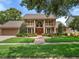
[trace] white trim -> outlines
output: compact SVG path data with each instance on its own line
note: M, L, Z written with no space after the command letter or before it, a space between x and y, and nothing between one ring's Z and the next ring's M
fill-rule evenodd
M43 30L44 35L45 33L45 21L44 19Z
M34 19L34 34L36 31L35 27L36 29L36 23Z

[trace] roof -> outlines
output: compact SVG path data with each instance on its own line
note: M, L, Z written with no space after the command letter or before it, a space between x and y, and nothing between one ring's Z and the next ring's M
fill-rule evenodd
M0 25L0 29L2 27L1 23Z
M23 19L55 19L57 18L53 15L49 15L51 16L46 17L46 15L42 14L28 14L24 16Z
M4 24L0 26L2 28L20 28L23 22L24 21L9 21Z

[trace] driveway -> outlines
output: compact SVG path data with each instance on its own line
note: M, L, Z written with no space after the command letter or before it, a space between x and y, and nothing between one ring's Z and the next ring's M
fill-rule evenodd
M0 41L2 41L10 38L17 37L15 36L0 36Z

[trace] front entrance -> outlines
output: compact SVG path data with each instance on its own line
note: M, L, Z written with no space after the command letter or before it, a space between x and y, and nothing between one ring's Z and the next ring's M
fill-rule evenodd
M43 33L43 28L36 28L36 32L39 36L40 35Z
M36 20L36 32L39 36L40 35L43 33L43 20Z

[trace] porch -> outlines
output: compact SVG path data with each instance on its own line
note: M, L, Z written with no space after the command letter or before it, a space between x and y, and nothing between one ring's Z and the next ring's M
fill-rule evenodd
M40 20L36 19L35 20L31 19L27 19L26 21L25 19L26 28L26 32L29 33L34 34L32 33L37 34L46 34L44 33L49 34L56 33L56 29L55 25L56 23L55 22L57 21L50 19L38 19Z

